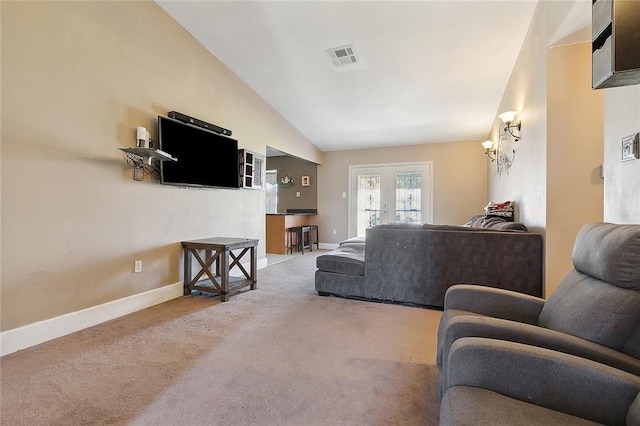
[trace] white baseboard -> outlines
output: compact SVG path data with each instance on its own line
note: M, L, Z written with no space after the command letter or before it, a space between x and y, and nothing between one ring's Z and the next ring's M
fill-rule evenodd
M266 257L262 258L257 260L257 267L258 269L262 269L268 266L268 261Z
M179 282L102 304L9 330L0 333L0 356L2 356L93 326L181 296L184 294L183 283Z
M184 286L182 281L145 292L66 314L6 331L0 333L0 357L68 334L150 307L184 295ZM257 268L262 269L268 265L267 257L257 260ZM242 263L248 272L250 267L249 263ZM230 274L235 270L241 274L240 270L236 267Z

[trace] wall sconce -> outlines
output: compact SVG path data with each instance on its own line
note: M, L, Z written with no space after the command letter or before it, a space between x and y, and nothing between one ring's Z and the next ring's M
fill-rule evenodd
M508 111L502 113L498 116L505 126L501 129L504 134L508 133L514 138L515 142L519 141L521 137L520 133L521 129L521 120L514 124L512 124L518 112L512 111ZM517 129L517 134L514 133L513 129Z
M485 149L485 153L492 162L495 161L496 157L496 153L497 149L494 146L494 142L489 140L486 141L482 143L482 145Z
M521 138L521 121L513 122L518 112L512 111L502 112L499 117L503 124L499 129L499 139L495 142L488 140L481 144L485 150L485 154L492 162L496 162L496 174L500 175L508 173L515 159L516 153L516 148L514 143L519 142ZM509 136L513 138L512 142Z

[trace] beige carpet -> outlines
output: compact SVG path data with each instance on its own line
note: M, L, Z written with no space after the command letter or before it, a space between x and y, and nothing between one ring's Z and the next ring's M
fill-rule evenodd
M87 424L186 425L433 425L438 424L437 372L435 365L435 334L440 312L418 308L317 296L312 287L316 251L260 270L258 289L234 295L224 304L217 298L197 295L180 298L41 345L6 356L0 360L1 398L0 424L5 425L78 425Z

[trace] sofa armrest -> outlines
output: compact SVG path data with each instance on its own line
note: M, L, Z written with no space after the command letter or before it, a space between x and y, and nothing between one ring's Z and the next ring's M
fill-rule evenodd
M478 337L504 340L522 344L531 345L572 355L598 362L640 377L640 360L618 351L578 337L532 325L514 322L497 318L459 315L451 318L442 333L443 339L439 348L439 358L442 364L440 369L444 374L451 368L448 364L448 357L455 343L463 338ZM441 378L442 390L448 385L445 374Z
M545 303L544 299L508 290L482 286L459 284L449 288L445 295L444 308L473 312L497 318L501 318L531 324L537 324L539 315Z
M624 424L629 408L640 391L640 377L592 361L550 350L522 344L491 339L479 338L463 338L455 342L449 354L448 387L457 386L472 386L487 389L515 399L605 424Z

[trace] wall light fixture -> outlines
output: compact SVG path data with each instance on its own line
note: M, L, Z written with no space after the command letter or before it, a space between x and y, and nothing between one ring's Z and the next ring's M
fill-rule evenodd
M497 149L498 148L494 147L494 142L490 140L488 140L482 143L482 145L485 150L485 155L487 155L489 159L490 158L492 162L495 161L496 157Z
M507 111L502 113L498 116L504 125L501 130L505 133L509 133L513 137L515 142L519 141L521 137L520 133L521 131L521 120L514 124L514 120L518 112L512 111ZM513 129L517 129L517 134L515 134Z
M498 141L494 142L489 139L481 144L485 150L485 154L492 162L496 162L496 174L500 175L508 173L515 159L516 151L515 143L520 141L521 137L521 121L513 122L518 113L514 111L508 111L502 113L498 116L502 122L499 129Z

